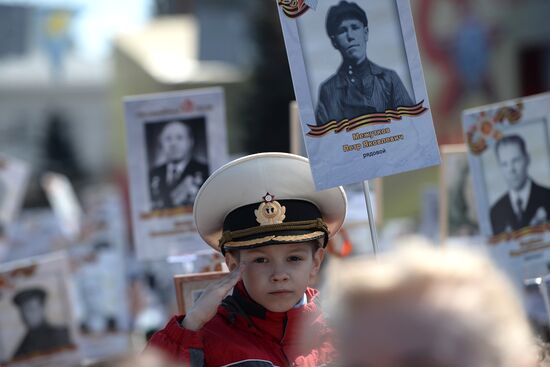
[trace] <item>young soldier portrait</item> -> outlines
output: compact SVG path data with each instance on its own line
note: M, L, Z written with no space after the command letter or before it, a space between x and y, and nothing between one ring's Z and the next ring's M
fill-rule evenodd
M17 307L22 321L27 329L25 335L18 345L12 357L15 360L43 353L56 352L63 348L70 347L72 344L67 327L63 326L52 325L46 318L46 307L47 295L46 291L40 288L30 288L19 291L13 298L13 302Z
M374 63L368 57L367 46L369 35L369 25L366 12L354 2L342 1L329 9L326 18L326 31L334 48L341 54L342 62L336 73L322 83L319 89L319 98L316 110L316 125L322 125L332 121L338 121L372 113L382 112L402 106L410 106L414 105L413 101L400 78L395 71L385 68Z

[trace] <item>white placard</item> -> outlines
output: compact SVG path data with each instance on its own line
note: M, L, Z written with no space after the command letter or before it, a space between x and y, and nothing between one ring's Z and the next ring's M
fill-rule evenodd
M546 274L550 264L550 257L546 249L550 247L550 94L543 94L467 110L463 114L463 125L469 156L470 168L474 185L480 229L483 235L488 237L491 251L497 260L506 267L514 278L519 281L528 278Z
M277 3L299 109L302 128L316 186L320 190L435 165L439 163L440 159L422 70L409 0L360 0L353 2L341 2L337 0L312 1L278 0Z
M80 234L82 226L82 209L78 201L76 194L72 185L68 178L64 175L55 173L45 173L42 178L42 185L46 193L49 202L58 220L62 233L70 240L76 239Z
M170 256L193 253L208 250L198 234L192 216L192 210L195 197L199 189L211 172L228 161L227 148L225 107L223 90L219 88L211 88L129 97L125 98L125 106L128 160L134 241L136 245L138 259L163 259Z
M72 277L75 283L77 306L77 316L82 336L81 350L84 358L90 360L106 359L127 354L130 347L129 329L131 321L128 297L119 296L127 292L127 268L128 248L123 198L115 187L106 185L87 187L82 196L87 219L82 241L69 249Z
M70 277L67 257L60 253L2 265L0 269L0 366L7 362L11 366L72 366L80 364L79 338L76 319L73 312L73 299L68 281Z

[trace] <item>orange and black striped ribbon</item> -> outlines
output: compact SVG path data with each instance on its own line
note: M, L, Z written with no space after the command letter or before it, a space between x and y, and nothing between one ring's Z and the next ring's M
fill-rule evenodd
M490 237L489 242L492 245L496 245L500 243L505 242L512 240L517 240L528 235L534 234L538 234L543 233L550 230L550 222L536 226L526 227L522 228L512 232L507 232L496 235Z
M298 17L307 11L309 7L305 4L303 0L279 0L278 3L285 15L291 18L296 18Z
M321 137L333 131L338 133L344 130L349 132L365 125L382 124L391 123L392 120L401 120L403 116L414 117L419 116L429 109L423 106L423 100L413 106L399 107L394 110L387 110L382 113L367 114L350 119L345 119L338 121L334 120L320 126L307 124L310 130L306 135L313 137Z

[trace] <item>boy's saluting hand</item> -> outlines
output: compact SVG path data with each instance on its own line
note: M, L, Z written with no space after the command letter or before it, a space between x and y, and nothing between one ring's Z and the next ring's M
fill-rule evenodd
M227 276L217 281L210 284L204 291L186 315L181 325L186 329L193 331L196 331L202 328L202 326L212 319L216 315L218 307L227 294L238 282L241 278L242 274L246 268L246 264L242 263L228 274Z

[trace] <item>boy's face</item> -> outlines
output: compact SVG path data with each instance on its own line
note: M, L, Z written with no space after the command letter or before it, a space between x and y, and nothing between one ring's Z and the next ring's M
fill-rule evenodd
M249 250L240 250L240 264L247 264L242 277L246 289L252 299L270 311L275 312L286 312L301 300L308 285L318 272L324 255L324 250L320 248L313 253L311 243L295 243L293 244L283 244L271 245ZM229 254L225 257L231 270L238 265L236 258Z

